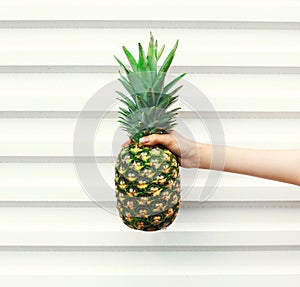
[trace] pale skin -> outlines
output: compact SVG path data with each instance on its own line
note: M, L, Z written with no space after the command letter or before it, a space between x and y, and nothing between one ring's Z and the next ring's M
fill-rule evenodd
M159 144L164 146L176 154L182 167L189 168L193 168L210 169L247 175L288 183L300 186L300 149L286 150L274 150L260 149L244 148L229 146L224 147L195 142L188 139L173 130L170 134L155 134L144 137L140 139L140 143L144 145L155 145ZM128 140L124 145L129 144Z

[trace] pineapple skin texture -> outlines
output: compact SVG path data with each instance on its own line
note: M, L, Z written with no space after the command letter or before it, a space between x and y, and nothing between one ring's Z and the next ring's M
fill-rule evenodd
M169 150L162 146L142 146L136 143L133 143L122 148L118 156L115 168L115 189L119 214L124 223L130 228L145 231L155 231L167 228L176 219L180 206L180 197L181 189L180 185L179 164L176 156Z

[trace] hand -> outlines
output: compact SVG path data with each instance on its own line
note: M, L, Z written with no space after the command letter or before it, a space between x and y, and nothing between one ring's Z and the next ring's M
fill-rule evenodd
M144 137L140 139L140 143L146 146L150 146L159 144L164 146L174 153L178 158L179 162L182 167L191 168L199 168L200 166L199 145L195 142L187 139L178 133L174 131L170 132L172 133L166 134L154 134ZM127 141L124 145L128 144L131 142Z
M177 155L180 165L187 168L202 168L254 176L298 185L300 186L300 149L288 150L275 150L255 149L243 148L228 146L215 146L208 144L198 143L185 138L173 130L170 134L155 134L144 137L140 139L140 143L148 146L160 144L164 146ZM129 144L128 140L124 145Z

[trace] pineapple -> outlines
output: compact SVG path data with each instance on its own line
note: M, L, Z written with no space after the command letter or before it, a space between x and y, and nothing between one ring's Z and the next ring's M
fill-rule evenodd
M118 156L115 167L115 189L119 214L125 224L131 228L146 231L153 231L164 229L172 223L178 214L180 203L180 184L179 165L176 155L163 146L144 146L138 143L140 138L147 135L167 133L176 125L175 117L179 108L170 110L169 107L178 99L177 92L182 86L172 89L185 74L180 75L165 85L165 77L174 57L178 44L178 40L160 68L157 68L157 62L160 58L164 50L164 45L158 52L158 45L150 32L150 40L146 56L141 43L138 44L139 56L137 61L124 46L123 49L131 68L126 67L119 59L115 58L125 73L125 77L120 71L120 81L128 94L117 91L121 103L125 104L125 108L120 107L119 114L119 121L123 129L128 133L132 143L123 147Z

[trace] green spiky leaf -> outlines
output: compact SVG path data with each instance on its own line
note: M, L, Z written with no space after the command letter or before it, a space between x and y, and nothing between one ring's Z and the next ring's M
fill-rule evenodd
M123 69L126 73L127 74L131 73L131 71L127 69L125 65L115 56L114 57L117 61L119 64Z
M155 56L155 52L154 39L152 33L150 33L150 42L149 42L147 58L149 69L151 72L151 84L154 81L157 73L157 61Z
M138 65L135 59L129 51L125 46L123 46L123 50L132 68L134 72L137 72L138 70Z
M161 92L164 94L165 94L180 80L187 74L185 73L183 73L177 77L164 87L163 91Z
M164 49L165 49L165 45L163 45L161 49L159 51L156 58L157 58L157 60L158 62L160 58L163 53Z
M146 57L142 46L141 43L138 43L139 53L138 70L142 72L146 71L147 69L147 59Z
M134 142L138 141L142 136L154 133L165 133L175 126L176 122L175 118L177 114L178 109L169 110L169 107L177 101L178 97L177 93L182 86L176 87L176 84L184 77L185 73L178 76L166 85L164 84L166 75L171 65L178 46L178 40L163 62L159 70L157 69L158 62L164 51L165 45L158 51L158 43L150 31L150 38L146 56L142 44L138 43L138 59L136 60L127 48L123 45L123 50L131 68L126 67L116 56L115 58L122 69L125 73L125 75L120 74L119 80L128 94L118 91L119 98L120 102L124 104L125 108L120 107L119 112L119 121L123 129L128 132Z

